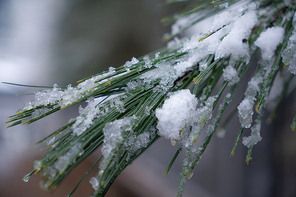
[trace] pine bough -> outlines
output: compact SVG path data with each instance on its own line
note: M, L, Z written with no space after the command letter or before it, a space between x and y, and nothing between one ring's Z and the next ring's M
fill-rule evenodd
M264 0L260 1L171 1L167 4L188 4L188 8L177 14L163 19L164 24L172 24L172 31L163 38L168 41L167 47L139 58L134 58L118 68L111 67L107 71L82 80L75 86L59 87L55 84L52 88L35 93L35 98L27 103L8 119L9 127L21 124L29 124L57 111L71 106L77 103L86 101L88 104L85 108L79 107L79 116L71 120L64 126L37 143L47 142L48 151L43 158L34 162L34 170L23 178L26 183L32 174L42 172L44 176L43 185L44 189L55 189L67 175L89 155L100 146L102 146L102 155L94 165L101 159L98 176L91 178L90 182L95 190L92 196L104 196L116 177L158 138L163 137L170 140L173 146L177 144L178 150L164 173L168 172L182 148L187 150L182 169L178 196L182 196L185 180L191 177L194 168L204 152L219 124L221 118L250 65L256 63L257 67L254 75L248 83L244 97L235 109L241 124L231 155L233 154L245 128L251 128L251 136L242 138L242 143L248 147L246 162L250 160L253 146L261 140L260 132L262 117L268 102L274 98L279 104L287 94L295 89L296 59L296 2L291 0L279 1ZM190 38L177 38L180 33L194 24L213 15L213 22L208 32L194 35ZM203 131L207 134L200 147L195 143ZM290 128L296 129L296 115ZM273 119L278 106L276 106L269 119ZM260 54L262 58L257 62L253 59ZM277 83L277 94L271 89ZM254 122L253 113L258 113ZM59 133L63 133L62 137L56 138ZM217 95L212 91L218 88ZM217 114L212 113L217 107ZM221 129L225 126L226 122L222 124Z

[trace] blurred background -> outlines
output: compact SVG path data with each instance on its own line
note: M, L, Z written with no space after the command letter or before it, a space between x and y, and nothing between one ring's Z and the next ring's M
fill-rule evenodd
M61 86L71 84L75 85L78 80L107 69L111 66L116 67L122 65L133 57L138 57L165 46L161 39L163 34L170 31L170 27L163 27L159 21L162 17L174 12L177 8L159 8L160 0L129 0L125 1L117 0L41 0L0 0L0 81L38 85L52 85L56 83ZM247 150L240 142L234 157L229 157L239 126L238 118L235 116L223 138L214 136L203 157L195 169L193 177L186 182L184 197L230 197L234 196L253 197L264 197L277 196L292 197L296 196L296 133L289 128L294 114L296 96L294 91L283 103L277 118L272 124L263 124L262 134L263 140L254 147L252 158L249 165L244 162ZM42 178L38 175L32 176L28 183L22 182L22 177L33 169L33 161L41 158L44 152L33 145L38 141L63 125L70 119L78 115L78 110L74 107L60 111L29 126L21 126L5 129L6 116L12 115L28 100L33 96L16 96L16 94L31 93L39 89L26 88L0 84L0 197L37 196L67 196L100 155L100 149L94 153L75 170L67 178L56 191L47 193L40 188L39 182ZM181 154L169 173L165 178L163 174L175 152L177 147L172 147L169 140L160 139L119 176L106 195L110 197L135 196L152 197L167 197L176 196L184 154ZM97 166L79 188L74 196L90 196L93 190L88 180L97 174ZM243 89L236 94L243 95ZM244 135L250 135L247 130ZM196 26L194 31L199 31ZM193 33L188 30L187 34Z

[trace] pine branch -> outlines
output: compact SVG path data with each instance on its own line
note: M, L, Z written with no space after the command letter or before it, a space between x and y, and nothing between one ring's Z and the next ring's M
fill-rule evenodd
M86 101L88 104L85 108L79 107L79 116L71 120L65 125L37 143L48 143L43 147L49 151L41 159L34 162L34 170L23 178L26 183L33 174L44 172L43 187L48 190L55 189L74 168L99 147L102 146L102 160L99 165L99 175L89 180L95 190L93 196L104 196L118 175L160 137L170 140L173 146L177 144L178 149L168 166L167 173L182 150L186 150L179 186L178 196L182 196L186 179L190 178L196 165L210 142L229 104L247 72L253 67L249 65L256 63L257 67L245 91L244 97L231 114L237 113L241 124L231 154L232 156L243 134L251 127L251 135L243 138L243 144L248 147L246 162L250 160L253 147L261 140L260 131L264 112L270 98L279 97L275 110L290 92L288 90L296 73L296 28L296 6L294 2L264 0L260 1L208 1L189 0L185 1L170 1L169 5L188 4L187 8L173 16L166 17L162 21L165 25L172 24L172 32L165 36L166 40L173 39L163 48L139 58L133 58L117 69L110 66L109 70L78 81L77 86L58 87L55 83L52 87L44 86L31 86L4 82L7 84L48 89L35 93L35 98L27 103L14 115L8 117L8 128L20 124L30 124L57 111L62 110L75 104ZM182 32L196 23L213 16L213 25L206 31L188 38L177 38ZM282 95L271 95L276 77L284 72L285 79ZM200 146L196 143L204 131L206 136ZM224 128L231 118L227 118L221 127ZM261 59L257 63L254 57L261 55ZM85 177L84 176L70 195L75 191ZM291 128L295 130L295 116ZM253 119L254 113L258 113L254 124ZM58 133L64 134L56 139Z

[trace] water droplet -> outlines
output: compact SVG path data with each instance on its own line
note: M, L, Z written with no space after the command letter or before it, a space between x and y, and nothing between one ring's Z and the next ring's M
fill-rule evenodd
M23 181L26 182L28 182L31 176L31 173L29 173L23 177Z

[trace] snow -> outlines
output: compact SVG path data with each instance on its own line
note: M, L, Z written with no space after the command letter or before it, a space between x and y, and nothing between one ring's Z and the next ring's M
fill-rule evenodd
M296 73L296 52L293 56L293 57L290 62L289 64L289 68L288 69L291 73L295 75Z
M171 62L165 62L163 63L159 63L155 65L156 68L142 74L139 78L142 79L145 84L150 84L159 79L160 79L160 81L158 87L159 88L154 88L155 91L166 92L173 86L175 80L179 77L175 68L173 67L175 66L171 66Z
M99 108L96 108L96 106L98 102L99 101L92 98L91 98L87 100L87 105L85 108L79 107L79 114L80 114L76 119L75 123L72 126L73 132L74 134L79 136L91 126L93 122L93 120L100 112Z
M264 73L261 69L260 71L256 73L248 83L248 86L245 92L245 97L243 101L241 102L237 108L238 110L239 121L240 121L242 127L246 128L250 128L251 127L252 119L252 115L254 114L253 107L255 103L256 99L256 96L260 91L259 85L262 83L264 74L265 72Z
M200 72L204 71L207 67L207 65L208 67L207 62L200 62L199 65L199 70Z
M111 100L110 101L110 106L111 108L115 108L117 112L122 113L126 112L125 111L124 105L123 101L121 101L120 97L117 97Z
M152 66L152 61L149 59L148 58L145 62L145 67L150 69Z
M155 59L158 59L160 56L160 52L156 52L158 53L155 53Z
M293 23L294 29L291 36L290 37L288 41L288 43L286 47L282 53L282 61L284 64L289 66L288 69L291 73L295 75L296 73L296 11L293 18Z
M210 97L203 102L201 104L199 108L197 108L198 100L188 89L184 90L180 90L171 94L169 98L165 100L165 101L162 107L156 110L156 115L158 122L156 127L159 135L171 140L172 145L175 145L177 141L184 138L183 142L182 142L185 147L192 143L194 143L199 136L202 130L212 116L213 109L213 105L217 98L217 96ZM192 130L190 134L189 138L187 138L188 134L188 128L192 126Z
M238 114L240 122L242 127L246 128L250 128L251 127L252 119L252 115L254 114L253 109L254 102L250 99L249 98L245 98L239 105L237 108L238 110Z
M65 90L59 103L58 103L61 108L64 108L69 106L72 104L82 100L89 97L93 92L97 90L99 85L102 84L106 84L110 80L114 78L119 77L128 73L128 71L120 73L121 74L116 74L116 72L114 68L110 67L108 72L104 72L103 74L97 75L93 77L83 81L76 86L78 87L72 87L71 84L67 86L67 89ZM127 62L125 66L127 70L129 70L132 65L137 63L140 61L135 58L132 58L132 60Z
M132 57L131 61L127 61L124 65L124 67L129 68L133 65L138 63L139 61L137 58L133 57Z
M108 71L109 69L109 73L115 73L116 72L114 67L109 67Z
M34 100L26 102L24 106L19 110L19 112L27 110L29 110L38 106L46 106L50 104L55 104L62 99L62 97L64 93L58 86L57 84L54 84L52 90L46 91L35 92L35 96Z
M217 98L217 96L213 96L211 97L210 97L206 100L205 100L204 104L201 103L201 105L196 111L196 119L193 124L192 128L192 132L190 134L190 142L192 139L194 143L198 138L200 135L202 130L206 125L207 124L209 119L211 119L213 110L213 105ZM202 102L203 101L202 98L200 98L201 102Z
M126 161L129 161L132 156L136 156L140 151L141 149L147 147L147 146L151 140L152 139L155 137L156 132L154 127L151 127L149 130L143 133L138 136L137 137L135 133L133 133L125 140L124 145L126 150L128 150L128 156L126 157Z
M89 181L91 184L94 190L97 190L99 185L99 183L97 179L98 178L92 177Z
M182 76L183 72L184 73L194 65L195 61L192 59L187 60L189 61L185 61L177 63L175 67L174 65L174 67L176 71L176 75L178 76ZM194 61L191 61L192 60Z
M132 127L135 122L138 118L136 116L133 116L129 117L125 117L122 119L115 120L112 122L107 123L103 129L104 138L103 142L103 146L101 150L103 157L104 155L104 160L100 163L99 170L100 168L99 174L101 175L104 171L106 167L108 164L108 162L111 157L113 153L111 152L115 149L116 149L117 145L123 142L123 138L122 134L123 132L128 133L133 133L133 129Z
M252 100L256 100L255 99L256 94L260 91L259 84L262 83L263 79L263 78L260 74L259 72L258 74L257 74L253 77L252 78L248 83L248 86L245 93L245 97L248 97L252 99Z
M81 143L77 143L72 147L70 149L65 155L59 157L57 161L53 164L54 168L58 170L60 174L63 174L67 167L73 163L75 163L76 159L79 155L79 153L83 151Z
M47 145L53 145L55 141L55 137L54 136L52 137L47 141Z
M218 29L235 21L239 16L240 12L236 10L234 11L227 11L229 10L222 12L214 16L214 18L210 29L212 30L210 31L214 31Z
M218 47L221 42L220 39L224 32L222 31L220 31L216 33L206 38L207 39L201 39L204 37L201 35L193 35L190 39L185 42L184 43L182 48L181 51L192 51L193 49L197 49L194 51L193 51L198 58L195 58L199 61L204 58L209 54L214 54L216 51Z
M185 131L188 125L192 124L193 119L194 119L198 102L197 98L187 89L185 90L180 90L174 93L167 99L165 101L162 107L156 110L156 116L158 120L157 127L159 135L171 140L174 145L174 141L180 139L181 131Z
M244 39L248 39L251 33L251 31L255 25L257 21L257 18L256 13L254 10L250 9L250 10L240 17L235 21L231 30L228 35L224 38L219 46L216 51L215 55L215 59L223 58L227 57L231 55L231 60L230 64L234 64L233 63L241 58L245 58L245 61L248 62L250 57L249 56L249 48L248 43L243 42Z
M199 123L204 122L211 118L213 109L213 105L217 98L216 96L211 96L213 97L209 97L205 102L204 106L201 107L197 109L197 119Z
M233 85L238 82L239 82L240 79L239 78L237 72L234 67L233 67L230 65L228 66L224 69L223 70L223 77L225 81L229 81L229 85Z
M180 47L182 43L180 39L178 37L174 37L173 40L168 41L167 43L167 47L171 49L176 49Z
M278 45L283 42L284 35L285 31L282 27L270 27L272 28L268 28L260 34L259 38L255 41L255 45L259 47L261 49L262 57L265 60L271 60L275 53L275 51Z
M261 123L257 123L259 124L255 124L251 129L251 135L247 137L243 137L243 141L242 143L249 148L251 146L256 145L260 140L261 142L262 138L260 135Z
M137 118L134 116L130 117L126 117L122 119L116 120L112 122L107 123L103 129L104 137L104 141L103 146L101 150L104 157L105 158L107 158L110 154L112 150L116 147L117 143L119 143L123 140L122 135L121 135L123 131L132 131L132 122L134 122Z
M42 165L42 161L40 160L35 160L34 163L34 168L37 172L41 170Z
M106 72L83 81L76 87L68 86L64 91L54 83L53 90L36 92L34 100L27 102L21 111L33 109L38 106L46 106L35 110L30 117L23 119L24 122L37 117L53 109L45 107L51 104L63 108L90 96L96 90L98 85L106 83L111 79L125 74L136 68L134 65L138 66L139 70L145 68L145 72L126 84L122 89L131 95L141 87L143 92L148 88L153 87L154 91L159 91L168 96L165 100L161 108L156 109L155 114L158 120L156 127L159 135L171 141L173 146L178 141L187 148L195 142L212 117L213 109L217 96L208 97L205 90L213 87L206 87L199 99L187 89L170 93L172 86L183 82L176 83L176 80L197 65L200 72L204 71L210 63L208 56L215 55L215 60L229 57L229 65L223 69L223 77L225 81L229 81L229 85L233 85L240 81L237 71L234 66L237 61L242 60L248 63L250 58L250 47L248 41L250 35L258 20L253 2L247 9L228 10L215 16L209 34L197 34L188 39L180 39L176 38L168 43L168 51L186 52L186 54L169 59L165 59L165 54L158 52L150 60L148 55L143 58L143 63L134 57L123 66L127 72L116 75L116 69L112 67ZM131 157L138 155L141 149L147 147L156 134L155 128L141 133L134 133L133 126L139 119L135 116L130 116L107 123L103 129L104 141L101 151L104 158L100 165L100 176L107 166L115 162L111 161L117 153L117 148L123 147L125 151L129 151L126 158L127 162ZM263 68L264 72L259 70L249 82L242 101L237 107L239 119L242 127L251 129L251 136L243 138L243 144L248 147L252 146L261 140L260 131L261 126L258 122L252 127L253 108L267 69ZM72 126L73 134L79 136L89 128L97 118L104 114L111 108L115 109L117 114L125 112L123 97L118 96L109 100L107 105L98 105L98 100L91 98L85 108L79 107L79 115ZM271 27L262 32L254 44L260 48L264 62L269 62L273 59L276 49L283 42L285 30L281 27ZM78 143L56 161L53 166L47 168L48 176L54 176L54 173L63 173L70 164L75 163L75 159L83 154L82 144ZM289 66L289 71L296 75L296 30L294 30L286 48L282 54L283 62ZM172 35L178 34L195 20L195 13L188 16L179 18L172 27ZM219 118L214 118L213 122L205 129L208 135L213 133L217 126ZM231 95L227 94L226 99L219 107L217 117L222 114L223 106L230 103ZM154 115L152 106L146 106L143 111L144 116ZM92 177L90 182L95 190L99 188L98 178ZM41 161L34 161L34 167L38 172L42 166ZM283 89L275 87L276 92L272 89L269 100ZM221 136L225 135L225 130L216 133ZM54 137L47 144L54 144ZM221 64L216 66L224 66L225 61ZM284 2L290 5L290 0ZM227 3L221 5L227 7ZM296 27L296 21L292 24ZM158 84L154 88L156 80Z
M291 4L291 0L284 0L284 2L285 6L289 7Z
M192 14L178 18L175 23L171 26L171 33L172 35L176 35L178 34L187 27L191 25L194 21L194 20L198 15L198 13L192 13Z

